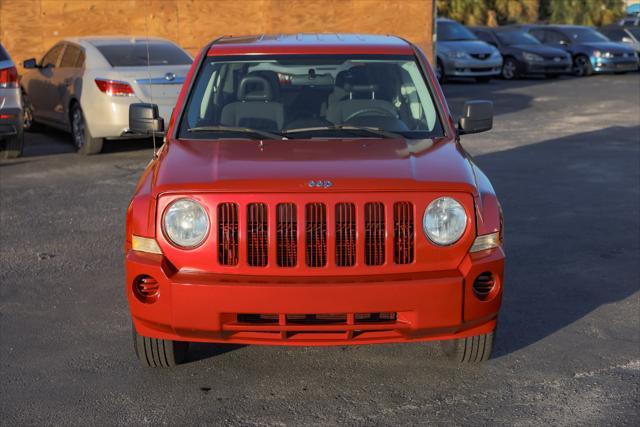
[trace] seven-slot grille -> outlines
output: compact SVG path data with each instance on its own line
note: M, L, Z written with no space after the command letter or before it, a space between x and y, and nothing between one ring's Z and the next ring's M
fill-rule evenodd
M275 218L269 218L269 206L265 203L249 203L241 208L235 203L220 203L217 207L217 238L218 264L226 266L237 266L241 261L252 267L265 267L269 264L284 268L296 267L300 263L309 268L322 268L330 264L340 267L352 267L356 265L359 251L363 251L361 258L366 266L380 266L388 262L400 265L413 263L415 258L415 218L414 206L410 201L394 202L392 206L392 218L385 217L386 207L383 202L369 202L359 206L350 202L336 203L330 211L325 203L315 202L303 204L289 203L278 203L274 209ZM246 255L240 251L240 238L246 239ZM275 232L271 236L269 228L275 224ZM299 245L303 245L304 256L299 251ZM361 220L362 230L358 233L358 224ZM270 251L270 244L275 245L275 250ZM390 247L394 248L392 254L387 253ZM275 260L268 259L270 255L275 256ZM239 209L246 209L242 216ZM333 235L333 240L329 240L329 234Z

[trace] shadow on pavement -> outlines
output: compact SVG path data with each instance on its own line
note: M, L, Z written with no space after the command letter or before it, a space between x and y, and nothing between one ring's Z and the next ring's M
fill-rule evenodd
M638 167L640 126L630 127L610 127L597 131L576 134L510 150L483 155L475 159L492 181L504 209L507 259L505 277L505 292L495 356L505 355L530 345L570 325L601 306L627 298L639 289L639 266L638 262L640 219L640 173Z

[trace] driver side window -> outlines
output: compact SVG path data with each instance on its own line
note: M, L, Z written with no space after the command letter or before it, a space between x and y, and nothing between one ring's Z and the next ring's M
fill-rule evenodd
M57 66L57 61L65 45L61 44L56 45L45 54L42 59L40 65L43 68L49 65Z
M564 43L568 43L568 39L562 34L556 31L549 30L545 30L545 42L547 43L560 44Z

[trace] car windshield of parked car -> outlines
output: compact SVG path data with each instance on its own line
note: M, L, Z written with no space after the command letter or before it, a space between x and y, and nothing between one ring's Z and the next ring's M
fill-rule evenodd
M510 31L506 32L497 32L496 34L500 42L508 46L517 45L537 45L541 44L536 38L529 34L524 32L516 31Z
M461 24L454 22L442 21L437 22L437 41L454 41L477 40L477 36Z
M205 60L193 86L179 127L179 137L192 139L243 138L269 138L375 137L402 136L408 138L430 138L442 135L442 127L439 122L435 102L418 63L413 56L388 56L319 55L315 56L279 56L220 58L210 57Z
M96 46L96 47L109 63L114 67L145 66L149 63L150 66L173 65L187 65L191 64L192 60L185 52L176 46L170 43L152 41L147 44L144 40L139 40L133 43L125 43L103 44Z
M611 41L601 33L593 29L589 28L571 28L566 30L566 32L570 37L573 42L581 43L602 42Z

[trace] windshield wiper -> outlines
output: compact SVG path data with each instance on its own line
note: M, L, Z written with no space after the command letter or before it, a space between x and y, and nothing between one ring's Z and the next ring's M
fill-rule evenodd
M332 131L336 130L350 132L365 132L377 136L385 138L404 138L404 136L396 133L390 132L380 128L372 127L362 127L347 125L336 125L332 126L326 126L303 128L288 129L283 133L287 135L299 133L311 132Z
M262 139L285 140L289 138L281 134L266 131L243 127L239 127L225 126L219 125L217 126L205 126L195 127L187 129L187 132L195 133L198 132L225 132L240 133L254 136L254 139Z

